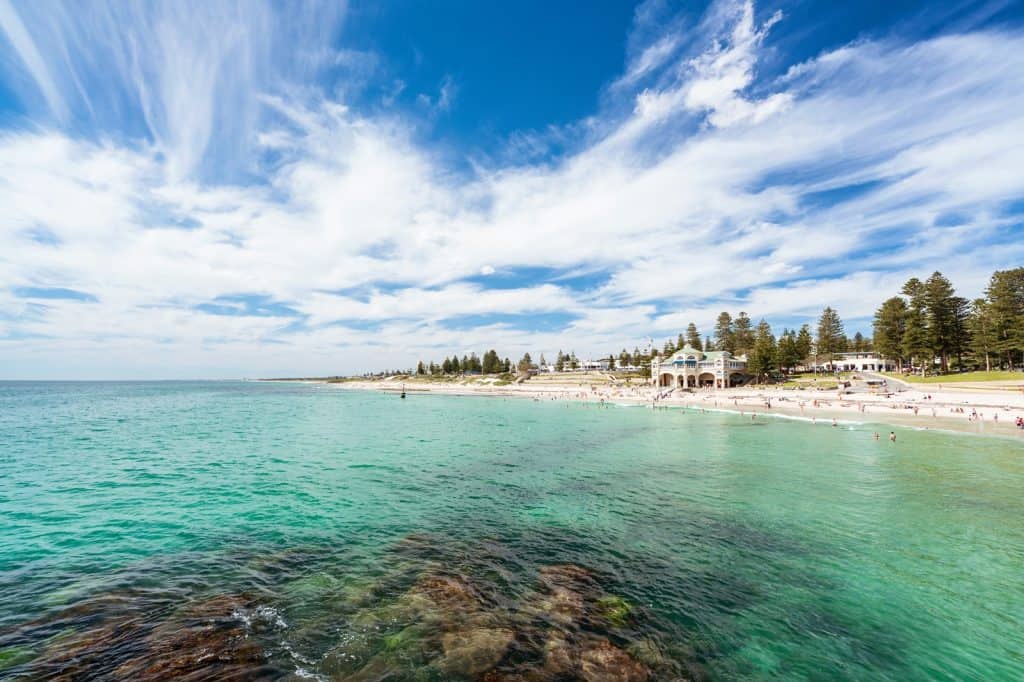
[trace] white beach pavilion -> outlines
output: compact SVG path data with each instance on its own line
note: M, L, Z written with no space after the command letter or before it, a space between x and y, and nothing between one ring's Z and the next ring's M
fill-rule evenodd
M652 363L652 377L656 377L656 385L664 387L693 388L703 387L724 388L739 385L746 381L747 360L745 356L735 357L727 351L713 351L705 352L686 346L664 360L655 359Z

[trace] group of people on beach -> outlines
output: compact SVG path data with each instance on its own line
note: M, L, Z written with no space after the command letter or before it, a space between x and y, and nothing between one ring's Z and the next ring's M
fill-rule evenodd
M836 398L780 391L749 389L742 391L713 389L681 390L675 387L654 387L640 383L618 382L602 385L581 381L572 386L562 385L531 389L533 399L584 403L607 408L620 401L645 403L655 409L668 409L673 406L686 406L732 410L756 420L758 414L785 413L792 411L814 423L821 421L837 423L836 412L851 412L864 420L870 415L893 411L920 419L927 414L933 421L948 416L967 420L982 429L989 425L1005 428L1012 423L1019 432L1024 432L1024 418L1017 406L985 404L987 414L977 411L980 405L965 399L952 404L948 397L926 393L917 396L903 395L896 399L896 394L887 395L885 401L868 394L841 394Z

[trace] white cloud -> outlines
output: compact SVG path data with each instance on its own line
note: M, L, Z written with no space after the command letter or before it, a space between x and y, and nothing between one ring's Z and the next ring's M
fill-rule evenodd
M629 62L626 73L612 84L612 89L619 89L631 86L648 75L654 72L667 63L680 46L681 42L680 36L675 32L661 37L651 44L644 47L640 53Z
M0 28L5 33L13 48L28 70L55 116L64 122L68 116L67 107L50 73L49 69L32 38L27 31L16 9L8 0L0 0Z
M449 111L453 105L457 93L457 89L453 79L450 75L446 75L441 84L438 95L437 106L440 111Z
M232 170L234 177L245 176L252 159L248 152L263 120L259 98L262 92L309 79L325 66L335 66L340 58L352 63L354 52L327 49L344 14L344 3L328 2L309 4L308 12L280 13L266 0L210 2L100 3L54 2L21 4L19 13L5 0L0 5L0 23L59 122L70 124L87 122L136 135L143 131L164 158L163 168L175 181L201 174L206 178ZM48 120L42 112L35 112L40 119Z
M457 93L457 86L453 78L449 75L445 75L439 86L437 96L433 97L425 93L420 93L417 97L417 102L420 106L435 112L443 113L449 111L453 106Z
M754 82L757 52L772 26L782 19L782 13L778 11L759 27L755 26L753 1L748 1L734 5L726 2L728 24L731 28L728 39L690 61L689 65L693 73L685 89L684 105L692 111L709 112L708 120L711 125L725 127L742 122L758 123L790 106L793 98L789 93L775 93L759 101L747 98L742 93Z
M407 365L419 358L494 347L504 355L572 348L581 355L636 346L650 333L673 336L691 320L707 329L720 308L785 319L810 316L828 302L849 318L864 318L908 276L942 268L970 296L978 293L991 269L1021 263L1024 251L1001 204L1024 195L1019 165L1024 149L1024 35L1012 32L979 32L908 44L880 40L847 45L795 66L773 83L758 82L757 64L776 16L757 25L752 4L722 2L701 23L710 39L695 51L662 35L636 51L623 76L649 84L640 94L616 80L627 114L603 113L587 124L572 154L542 160L453 172L445 153L416 140L417 121L362 113L322 92L305 90L233 61L265 62L276 48L242 32L213 51L203 40L174 38L139 58L165 75L142 78L154 105L149 126L165 131L149 139L90 141L53 127L2 133L0 143L0 375L191 375L318 374ZM252 169L261 181L214 185L203 178L204 144L215 144L221 108L253 116L250 142L273 159ZM220 101L201 80L199 108L180 121L160 124L194 67L217 56L244 80L245 100ZM259 294L272 304L254 314L216 315L201 307L222 296ZM30 303L12 293L19 287L66 288L96 296L95 304L61 299ZM530 315L571 318L564 331L529 328ZM74 83L56 80L57 95L78 113ZM942 228L937 218L951 212L964 215L963 225ZM248 310L240 299L221 299L219 306ZM304 59L314 64L327 57L313 49ZM166 64L172 46L186 53ZM501 272L500 278L462 281Z

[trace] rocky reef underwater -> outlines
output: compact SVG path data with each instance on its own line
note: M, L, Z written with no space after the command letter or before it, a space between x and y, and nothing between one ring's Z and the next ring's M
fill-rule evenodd
M115 589L66 589L39 617L0 629L0 678L72 680L114 679L161 680L429 680L637 682L702 678L702 672L672 626L660 621L652 610L604 587L610 580L585 565L523 559L497 541L458 543L410 534L370 561L317 548L219 558L232 568L208 580L192 569L179 581L138 566Z

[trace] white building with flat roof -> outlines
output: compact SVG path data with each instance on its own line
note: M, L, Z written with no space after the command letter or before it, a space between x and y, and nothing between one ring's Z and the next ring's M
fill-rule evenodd
M826 360L820 359L816 364L812 363L812 369L828 372L869 371L894 371L896 366L894 361L883 357L874 352L847 352L847 353L835 353L832 360Z

